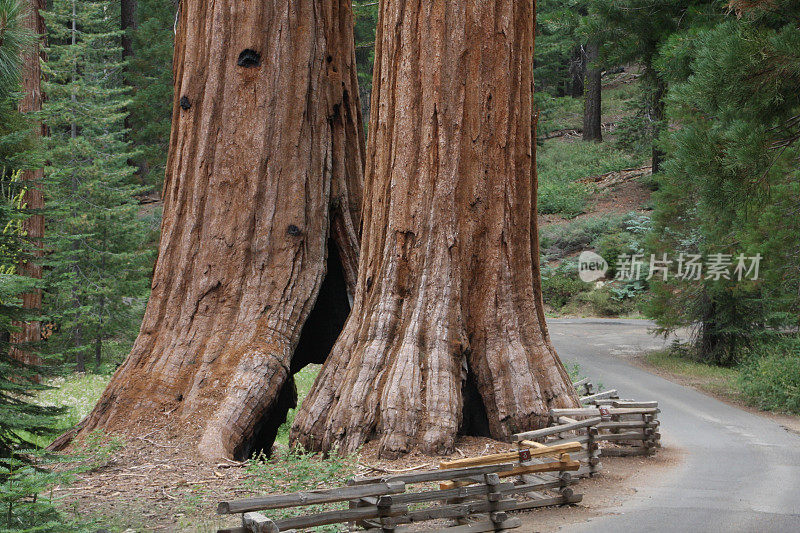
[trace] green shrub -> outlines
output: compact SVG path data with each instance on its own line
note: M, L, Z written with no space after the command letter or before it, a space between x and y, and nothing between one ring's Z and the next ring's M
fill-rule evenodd
M592 246L600 256L608 262L609 268L606 274L606 278L613 279L617 273L617 260L622 255L639 254L643 253L643 245L646 235L650 228L650 220L648 216L632 212L624 216L617 231L611 231L598 237L592 242Z
M634 310L634 303L631 299L618 297L610 285L605 285L602 287L580 295L581 300L591 305L594 312L600 316L609 317L625 315Z
M589 290L590 285L580 280L577 273L577 264L573 262L565 262L555 268L545 266L542 270L541 282L544 303L556 309L560 309L574 297Z
M538 211L542 214L560 214L565 217L569 218L573 218L585 212L587 202L593 189L589 186L584 184L572 182L565 183L561 182L545 182L539 184L538 195Z
M622 218L614 215L581 218L565 224L555 224L543 227L540 231L540 247L544 254L550 259L560 258L575 252L581 251L588 248L593 242L609 232L618 231L621 226Z
M796 413L800 413L800 339L795 338L790 340L777 341L769 345L763 344L749 350L748 356L741 366L741 374L739 382L743 395L756 406L762 409Z

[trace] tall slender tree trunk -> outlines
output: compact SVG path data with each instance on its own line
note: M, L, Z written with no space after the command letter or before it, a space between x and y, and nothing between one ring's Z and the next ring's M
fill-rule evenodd
M583 140L599 142L602 141L601 107L601 70L596 64L599 53L597 43L589 43L585 48L585 59L587 66L584 88Z
M44 197L39 185L43 175L43 169L24 170L22 178L26 183L26 189L23 198L23 204L33 213L23 221L23 230L26 234L29 257L21 262L19 270L20 274L37 279L42 278L42 265L36 260L43 256L42 243L45 225L44 217L41 211L44 207ZM41 43L39 39L23 53L22 78L23 95L17 107L21 113L33 113L41 110L42 104L40 55ZM25 362L38 365L41 361L37 354L25 348L26 344L38 342L41 338L41 323L36 321L18 324L20 330L12 334L11 342L21 346L12 348L12 355ZM28 29L41 37L45 32L44 22L39 11L44 9L44 0L29 0L29 12L26 20ZM37 312L42 308L42 290L35 290L22 295L23 308ZM44 126L37 122L34 126L34 134L40 137L44 135Z
M132 39L130 32L136 28L136 20L137 0L121 0L120 5L121 15L120 19L121 25L121 30L124 32L121 39L122 49L122 55L123 59L127 59L133 55L133 46Z
M585 55L582 47L577 47L574 51L572 56L569 61L568 70L570 78L569 78L567 94L575 98L579 98L583 96L584 92L584 83L587 64Z
M568 376L551 345L543 321L536 255L535 184L532 138L534 0L411 2L407 0L386 0L380 4L365 185L364 230L354 310L296 418L290 437L309 449L351 451L369 439L379 439L379 453L391 458L417 447L428 454L452 451L458 430L505 438L514 432L545 425L550 407L578 405Z
M132 350L82 427L85 432L93 429L157 431L151 438L186 439L206 457L246 457L255 449L269 446L295 396L292 374L311 360L321 362L338 332L331 324L344 321L356 279L364 151L353 42L353 23L349 0L246 1L242 0L186 0L181 3L174 55L175 100L164 196L162 231L151 295L140 333ZM316 328L301 334L312 322L333 329L333 339Z
M83 343L82 327L79 313L76 317L76 323L73 333L73 341L76 352L76 371L81 373L85 371L85 353ZM77 9L76 0L71 1L72 14L70 30L71 40L71 44L74 50L77 42ZM73 248L74 276L76 281L81 279L80 270L78 266L78 255L80 252L80 247L77 241L73 241L72 248ZM79 195L79 185L78 176L73 172L71 184L73 198ZM77 124L73 121L70 125L70 137L74 147L77 140ZM73 290L73 303L76 309L80 309L83 306L76 287ZM73 110L77 110L77 94L72 90L71 99ZM77 64L74 65L72 81L74 85L77 77ZM79 215L74 209L71 214L71 218L75 219Z
M652 148L652 173L655 174L659 172L665 155L663 151L659 148L657 144L659 136L663 127L665 108L666 83L659 75L654 73L655 78L652 107L652 118L654 122L654 144Z
M120 24L122 32L121 40L122 56L123 61L132 59L134 55L132 34L137 26L137 22L136 13L138 4L137 0L120 0ZM140 157L140 161L136 161L132 159L127 160L129 165L137 168L137 174L140 179L144 180L147 170L145 163ZM128 87L132 87L129 75L131 71L130 66L126 65L124 68L124 84ZM130 130L130 112L124 118L123 124L126 130ZM130 136L126 134L126 138L130 138Z

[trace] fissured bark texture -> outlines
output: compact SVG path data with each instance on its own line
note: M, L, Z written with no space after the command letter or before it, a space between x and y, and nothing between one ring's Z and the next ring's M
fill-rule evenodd
M535 211L535 181L532 136L534 0L412 2L405 0L385 0L380 4L365 185L364 228L354 309L313 388L296 416L291 435L294 441L314 450L352 451L368 439L380 438L380 453L391 458L417 447L428 453L450 452L462 422L463 388L471 373L484 405L491 435L500 438L545 424L550 407L578 406L574 389L548 338L542 308L538 268Z
M175 98L164 194L162 233L148 306L137 342L81 430L158 428L168 420L185 436L195 440L203 456L247 457L257 442L293 403L294 385L289 371L303 325L315 304L326 270L329 237L335 243L346 283L352 291L356 279L364 155L353 41L352 14L348 0L247 1L243 0L185 0L181 3L174 55Z
M27 182L22 204L33 213L24 220L22 226L26 236L26 258L19 264L19 273L37 279L42 279L42 266L37 260L43 256L42 243L45 226L44 217L40 212L44 206L44 198L39 184L43 175L43 169L24 170L21 178ZM36 39L22 54L22 97L17 107L21 113L35 113L42 109L40 39ZM17 324L20 329L11 335L11 342L21 346L12 348L11 355L29 364L40 364L41 360L38 355L24 347L26 344L38 342L41 337L40 321L34 321ZM25 23L28 30L42 37L45 33L45 25L39 10L44 10L44 0L28 0L28 10ZM39 289L22 295L22 304L25 309L37 311L42 308L42 295ZM33 134L39 136L44 134L43 126L38 122L33 125L34 129Z

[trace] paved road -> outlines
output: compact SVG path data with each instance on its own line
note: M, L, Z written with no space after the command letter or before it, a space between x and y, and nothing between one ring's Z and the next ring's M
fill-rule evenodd
M660 401L662 445L682 449L684 456L680 464L661 473L646 487L637 487L637 494L609 514L581 523L562 527L561 531L576 532L800 532L800 436L789 432L770 419L741 410L686 387L673 383L630 364L626 357L665 345L665 341L648 334L649 321L639 320L562 319L548 321L553 342L563 360L578 363L583 373L610 388L618 389L622 397Z

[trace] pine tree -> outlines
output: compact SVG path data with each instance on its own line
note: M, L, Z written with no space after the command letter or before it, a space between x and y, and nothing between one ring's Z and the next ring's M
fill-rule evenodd
M534 75L538 100L544 95L561 96L571 93L570 86L572 79L571 72L581 65L572 65L576 56L580 58L581 38L579 31L581 20L581 12L585 12L587 0L538 0L537 5L537 16L536 20L537 38L534 67Z
M653 143L652 154L653 173L659 172L664 153L657 140L665 126L664 105L668 87L665 79L655 65L660 48L670 37L677 35L689 35L698 29L715 21L721 16L718 6L722 4L719 0L620 0L612 2L605 0L588 0L591 14L586 29L602 43L600 53L605 62L614 64L639 63L643 70L641 78L644 91L644 111L642 115L646 122L645 131Z
M137 155L125 140L124 110L129 100L123 84L118 11L111 1L56 0L46 17L50 33L46 90L48 98L42 115L50 130L47 153L46 188L49 199L50 246L47 305L49 313L60 323L60 333L53 341L53 348L76 363L77 371L85 370L87 358L93 356L96 367L100 365L105 344L109 341L129 340L135 334L140 319L141 297L146 294L147 272L150 256L143 246L149 236L146 222L140 217L138 204L134 196L142 190L133 185L134 168L126 162Z
M38 381L45 367L31 365L12 355L12 350L23 349L32 353L37 348L33 345L12 346L10 339L20 328L20 324L31 318L31 310L24 307L20 295L40 288L40 281L21 274L19 264L29 253L24 222L30 214L24 202L26 187L33 186L22 178L22 171L31 161L32 139L30 133L30 123L17 111L17 102L21 96L20 75L21 52L33 42L33 36L25 28L26 5L16 0L0 0L0 166L0 330L0 530L64 531L58 514L49 502L36 496L60 477L39 471L32 466L33 450L55 431L57 417L63 414L63 409L38 405L34 397L37 391L48 388Z
M375 39L378 16L378 2L371 0L354 0L352 4L354 23L354 39L359 91L362 113L366 129L370 111L373 67L375 55Z
M54 418L61 410L36 405L32 400L34 392L48 387L38 383L38 377L43 368L26 364L10 355L12 348L10 341L11 333L19 328L18 324L30 317L30 312L22 307L20 295L38 287L39 281L17 274L17 267L21 256L25 253L21 230L25 212L21 203L23 190L19 171L4 183L3 196L0 200L0 437L0 458L8 458L18 449L36 446L37 438L53 433ZM33 350L36 346L26 346L25 350Z
M177 0L139 0L136 9L136 29L130 32L134 54L129 60L125 75L128 84L133 88L129 107L129 137L139 152L135 157L139 182L160 192L164 177L170 133L173 101L172 64L174 28L177 6Z
M737 363L747 348L784 332L786 327L796 327L800 308L800 201L800 92L800 29L796 24L800 11L795 1L770 3L737 19L732 14L710 29L696 30L691 39L676 35L665 42L656 65L672 85L668 102L668 117L679 126L665 138L669 153L656 202L654 252L709 254L762 255L758 280L706 279L698 281L655 283L651 310L664 330L700 324L696 341L698 355L707 360L723 364Z

